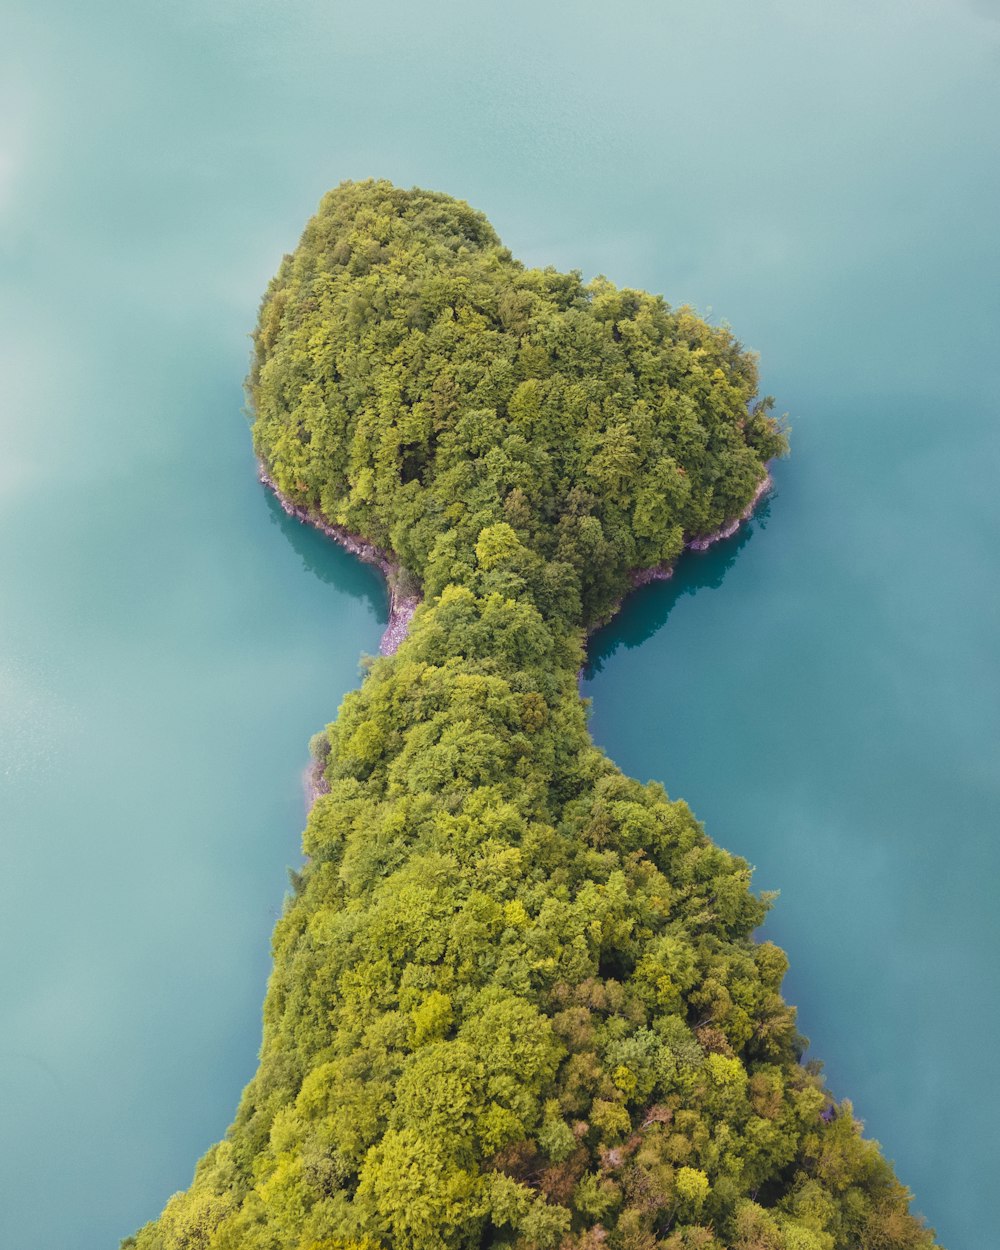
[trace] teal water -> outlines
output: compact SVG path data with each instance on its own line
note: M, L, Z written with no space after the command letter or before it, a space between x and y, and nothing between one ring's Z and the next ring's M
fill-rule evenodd
M792 414L794 450L766 512L728 545L686 560L673 583L644 589L594 642L588 682L595 735L621 765L688 798L715 838L758 865L758 886L782 891L768 928L791 952L790 995L837 1092L849 1095L951 1250L986 1247L997 1224L1000 1098L992 1073L1000 1011L998 691L997 406L1000 3L952 0L566 3L306 2L0 1L0 944L0 1243L30 1250L98 1250L154 1214L225 1126L254 1064L271 929L298 848L306 742L358 679L358 655L375 649L386 609L377 576L276 513L254 480L240 387L259 293L323 191L344 177L384 176L450 191L485 209L517 255L663 291L731 323L762 354L765 385Z

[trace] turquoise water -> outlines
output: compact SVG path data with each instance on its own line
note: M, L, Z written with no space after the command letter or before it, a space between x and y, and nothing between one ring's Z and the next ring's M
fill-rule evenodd
M358 655L376 648L386 606L376 575L277 514L254 480L240 387L258 295L323 191L343 178L379 175L447 190L483 207L519 256L650 287L728 321L762 354L765 384L792 415L794 450L766 512L730 544L686 561L674 582L641 591L592 646L593 731L621 765L688 798L715 838L758 865L758 886L783 891L768 927L792 954L788 991L837 1091L850 1095L951 1250L985 1247L997 1225L1000 1097L991 1075L998 1031L998 758L997 401L1000 4L957 0L565 3L291 3L0 2L0 800L3 978L0 1043L0 1242L29 1250L98 1250L154 1214L225 1126L254 1064L271 929L298 848L306 742L358 679Z

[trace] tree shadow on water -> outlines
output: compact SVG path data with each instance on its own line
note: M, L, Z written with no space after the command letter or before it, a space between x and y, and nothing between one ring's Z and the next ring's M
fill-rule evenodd
M334 586L353 597L366 601L373 614L381 625L387 624L389 601L385 579L379 571L345 550L325 534L285 512L271 490L261 485L271 522L279 528L290 545L301 559L303 568L323 582Z
M683 597L692 596L703 590L720 588L728 570L734 565L741 550L749 543L757 529L765 530L770 513L773 494L762 501L750 520L742 525L732 537L716 542L705 552L685 551L679 558L672 578L641 587L627 597L621 609L611 621L597 630L588 641L584 680L589 680L603 670L605 662L621 648L631 649L640 646L663 626L677 602Z

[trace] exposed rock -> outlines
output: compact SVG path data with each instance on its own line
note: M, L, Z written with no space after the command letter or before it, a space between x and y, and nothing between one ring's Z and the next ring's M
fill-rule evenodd
M409 623L421 600L419 595L400 596L394 588L400 573L400 565L391 553L340 526L334 525L321 516L290 500L281 490L262 462L258 463L258 477L260 482L274 494L283 511L288 515L319 530L343 548L363 561L380 569L388 582L390 603L389 620L380 642L379 651L382 655L393 655L407 635Z

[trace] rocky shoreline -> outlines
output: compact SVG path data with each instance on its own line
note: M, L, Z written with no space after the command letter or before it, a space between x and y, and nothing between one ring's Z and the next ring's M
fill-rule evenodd
M760 503L773 487L773 480L768 470L755 491L749 503L739 515L715 531L703 536L692 539L685 543L685 550L703 552L716 543L734 535L741 525L750 519ZM634 571L630 576L632 586L638 588L656 581L668 580L673 576L676 560L670 563Z
M710 534L692 539L685 543L684 550L703 552L716 543L733 536L742 524L749 520L761 502L774 487L768 464L764 477L758 485L751 500L738 516ZM637 589L658 581L666 581L672 578L676 565L676 560L667 563L633 571L630 575L631 588ZM621 609L625 596L614 605L613 610L588 628L585 635L585 643L594 633L612 620ZM578 683L583 681L585 668L581 667L578 673Z
M307 815L320 796L330 792L330 784L324 773L329 759L330 749L330 741L325 731L321 731L310 741L310 762L303 771L302 780Z
M402 595L396 590L401 567L389 552L340 526L334 525L290 500L281 490L262 462L258 462L258 480L272 492L286 514L319 530L359 559L379 569L385 576L389 593L389 619L379 644L379 653L385 657L394 654L407 636L411 619L421 602L421 595ZM712 533L688 540L684 550L703 552L716 543L733 536L742 524L749 520L761 502L774 486L769 467L750 501L739 515ZM313 749L309 766L302 772L307 812L320 795L328 792L329 784L325 779L326 751ZM673 562L634 571L630 574L631 587L636 589L654 582L670 580L677 562ZM616 615L622 606L620 599L611 614L587 629L587 638ZM584 672L582 667L578 674L578 681L582 681Z
M386 579L390 598L388 623L380 641L379 653L386 656L394 654L407 636L410 622L421 601L421 595L401 595L396 588L401 568L391 553L340 526L334 525L290 500L281 490L262 462L258 462L258 479L273 493L286 514L316 528L363 561L380 569ZM768 469L749 502L740 514L712 533L689 540L685 545L686 550L703 552L716 543L732 536L753 514L760 503L773 487L773 480ZM633 571L630 575L631 587L638 588L659 581L669 580L673 576L676 560L665 564ZM620 600L611 614L588 630L588 636L618 613L622 604Z
M743 511L735 518L719 529L704 537L691 540L687 545L690 550L703 551L715 543L732 536L738 529L740 525L750 519L760 503L773 487L773 480L768 469L756 489L752 498Z
M421 601L420 595L401 595L397 588L400 571L400 565L389 552L340 526L334 525L292 501L281 490L263 463L258 461L258 480L272 492L285 514L317 529L362 561L379 569L386 578L389 594L389 619L379 644L379 653L386 656L394 654L406 636L413 615Z

